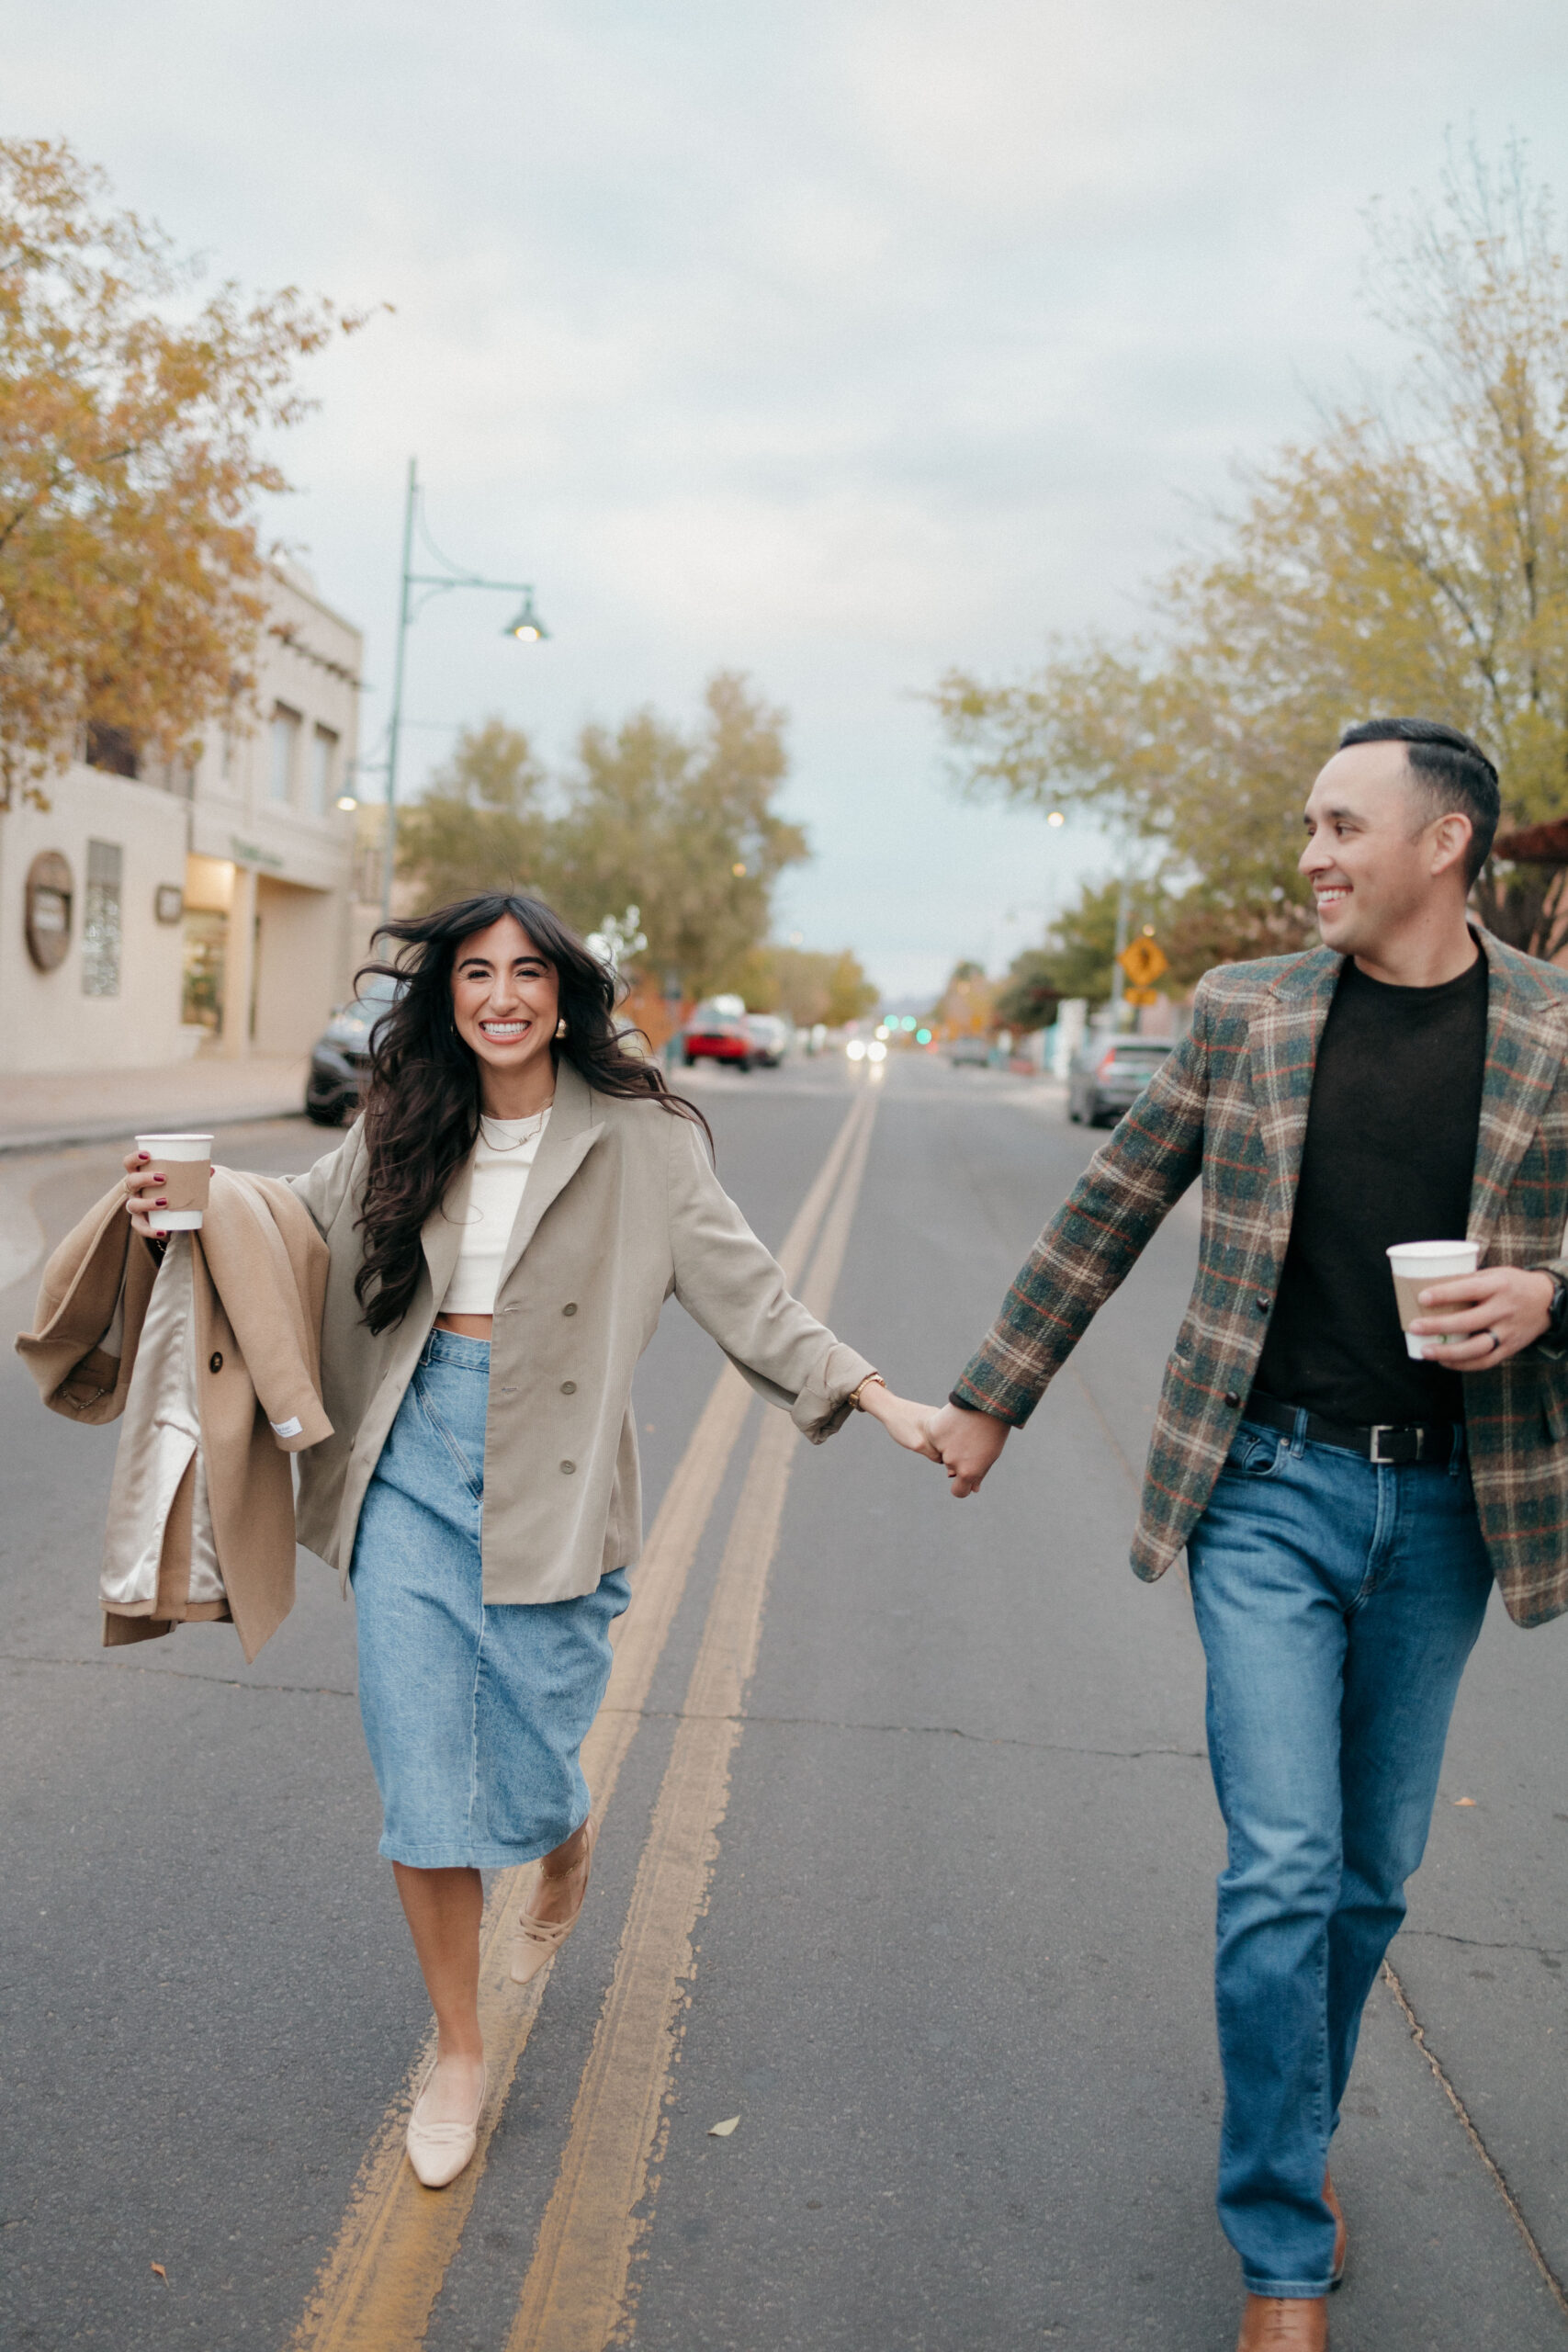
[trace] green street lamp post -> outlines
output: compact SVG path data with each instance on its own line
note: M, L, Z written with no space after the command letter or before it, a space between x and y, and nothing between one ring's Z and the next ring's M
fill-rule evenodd
M458 587L520 594L523 601L518 614L502 633L520 642L538 642L549 635L535 608L533 584L515 581L492 580L460 571L434 546L422 517L416 460L411 458L408 469L401 560L400 605L386 769L386 808L381 899L382 922L389 918L396 842L396 797L408 631L418 612L434 595ZM425 575L412 571L416 527L432 559L445 569Z

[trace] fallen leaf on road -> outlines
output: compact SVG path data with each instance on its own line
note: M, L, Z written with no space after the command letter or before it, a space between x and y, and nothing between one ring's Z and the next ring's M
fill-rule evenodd
M707 2136L727 2137L732 2135L738 2127L740 2118L737 2115L720 2121L709 2128Z
M155 2261L151 2264L152 2273L167 2283L167 2276L165 2267Z
M1453 1801L1456 1807L1475 1807L1477 1801L1467 1797L1462 1797L1457 1800Z

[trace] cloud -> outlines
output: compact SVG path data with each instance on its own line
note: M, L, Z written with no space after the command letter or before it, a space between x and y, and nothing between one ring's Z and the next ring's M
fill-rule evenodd
M1227 482L1226 465L1309 424L1308 390L1389 362L1389 345L1355 300L1366 201L1435 183L1445 124L1533 134L1543 174L1568 182L1568 22L1557 0L1300 0L1288 11L1241 0L968 0L728 1L475 0L464 10L324 0L315 8L68 0L8 26L8 125L65 135L110 168L119 194L242 277L397 307L313 372L324 405L285 454L303 492L285 513L330 596L368 628L371 729L384 714L404 465L418 451L436 538L474 570L535 580L555 637L523 654L480 598L446 599L422 616L410 653L412 715L448 723L500 707L560 752L581 719L650 699L680 714L719 662L744 667L795 712L795 797L818 855L788 887L787 922L824 946L851 940L891 982L1016 940L1006 909L1046 906L1110 849L953 800L921 690L952 661L1005 671L1028 661L1047 630L1135 618L1137 590ZM447 737L414 731L433 760Z

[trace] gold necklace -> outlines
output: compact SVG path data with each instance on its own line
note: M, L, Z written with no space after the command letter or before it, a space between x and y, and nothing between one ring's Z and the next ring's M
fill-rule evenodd
M491 1119L490 1114L480 1113L480 1127L487 1146L497 1157L519 1149L539 1133L552 1105L547 1105L541 1112L517 1123ZM497 1145L487 1131L489 1125L520 1125L525 1130L513 1142Z

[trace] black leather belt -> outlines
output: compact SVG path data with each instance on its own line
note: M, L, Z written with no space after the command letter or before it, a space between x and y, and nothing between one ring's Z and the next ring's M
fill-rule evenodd
M1337 1423L1308 1410L1304 1434L1308 1442L1355 1453L1373 1464L1398 1465L1450 1462L1464 1448L1464 1424L1353 1425ZM1299 1408L1254 1390L1248 1398L1241 1418L1294 1435Z

